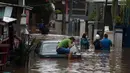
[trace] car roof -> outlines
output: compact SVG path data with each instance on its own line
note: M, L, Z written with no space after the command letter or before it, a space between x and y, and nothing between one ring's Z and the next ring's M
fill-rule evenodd
M61 39L61 40L65 38L72 37L70 36L64 35L52 34L45 35L39 34L31 34L32 38L36 38L35 37L38 39L42 39L40 40L44 39L49 40L57 39ZM72 36L75 37L77 39L81 37L78 36Z
M62 40L43 40L40 42L45 43L57 43L61 41Z

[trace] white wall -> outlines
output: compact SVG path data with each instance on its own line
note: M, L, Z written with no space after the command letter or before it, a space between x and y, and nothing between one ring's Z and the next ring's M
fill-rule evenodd
M57 34L62 34L62 16L64 15L60 14L57 14L57 19L55 19L59 21L57 22L56 20L55 25L55 29ZM68 34L68 24L66 24L66 28L65 31L66 29L65 33ZM66 15L66 21L68 21L68 15Z
M81 19L80 20L80 38L84 32L85 34L85 21Z
M124 31L122 29L116 29L117 32L115 33L115 47L117 50L116 51L120 51L122 49L122 37L123 37L123 33L119 33L120 32ZM118 33L117 33L118 32Z
M88 36L92 41L91 37L92 39L92 24L89 24L88 27Z
M57 22L56 20L55 25L55 29L57 34L61 34L62 32L61 28L62 30L62 22Z

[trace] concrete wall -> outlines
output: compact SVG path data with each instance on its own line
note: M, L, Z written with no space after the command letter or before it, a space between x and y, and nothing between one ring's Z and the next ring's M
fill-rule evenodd
M88 36L92 41L92 24L89 24L88 27Z
M80 20L80 38L84 32L85 34L85 21L84 20Z
M55 24L55 30L57 34L62 34L62 29L61 31L62 27L62 22L60 22L56 21Z
M115 40L115 47L116 51L121 51L122 47L122 43L123 39L122 41L123 35L123 30L121 29L116 29L115 32L114 40L115 38L114 42Z

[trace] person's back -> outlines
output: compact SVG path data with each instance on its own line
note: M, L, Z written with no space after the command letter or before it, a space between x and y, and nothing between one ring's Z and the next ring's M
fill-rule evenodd
M81 44L81 45L85 45L88 44L88 39L86 38L81 38L81 42L80 40Z
M63 39L62 41L58 43L57 50L56 50L58 54L69 54L70 53L70 49L73 45L74 40L75 41L74 37L70 37L69 39Z
M88 39L86 38L81 38L81 41L80 42L82 47L86 47L84 48L88 49L89 45Z
M101 50L100 40L98 39L96 39L93 44L94 44L95 50Z
M102 50L105 50L110 51L110 46L111 48L112 44L111 40L108 39L108 35L106 34L105 33L104 37L105 38L100 41L101 43Z
M101 50L100 39L100 35L97 34L95 37L96 40L95 40L93 44L94 44L95 50Z
M58 45L58 47L63 48L61 47L66 48L68 48L69 44L68 46L69 42L71 42L71 40L69 39L65 39L61 41Z
M83 50L89 49L89 42L87 38L85 37L87 36L85 32L82 36L80 43L81 45L81 49L85 49Z

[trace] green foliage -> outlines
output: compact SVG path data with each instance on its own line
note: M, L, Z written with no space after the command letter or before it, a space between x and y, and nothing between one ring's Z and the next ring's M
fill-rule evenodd
M34 13L40 16L40 19L43 19L44 23L44 24L48 24L50 19L51 13L53 12L53 8L51 7L51 3L50 2L46 2L46 0L26 0L26 5L33 7L32 13ZM54 2L54 1L53 0L53 2Z
M88 20L96 20L96 11L95 10L88 16Z
M130 0L125 0L126 4L126 7L129 8L130 8Z
M14 55L15 55L13 61L14 64L18 66L25 66L26 62L27 64L28 58L30 54L35 48L37 43L36 44L36 39L35 38L31 41L30 45L28 45L24 42L26 41L22 41L19 45L18 48L15 48Z
M115 1L117 0L113 0L112 3L112 8L113 20L115 20L116 24L123 24L124 21L122 21L126 18L124 18L125 14L125 9L130 9L130 0L121 0L120 3L120 9L119 13L120 11L120 15L121 16L117 15L114 14L116 9L114 9L115 7Z
M113 19L115 16L114 11L115 13L115 0L112 0L112 15Z
M57 14L61 14L62 13L61 10L55 10L56 15Z
M118 25L123 23L123 22L120 16L116 16L115 19L116 24L118 24Z
M51 3L46 3L48 4L43 4L39 6L34 6L33 11L32 9L33 13L35 13L39 15L42 20L43 18L44 23L46 24L50 23L49 22L50 17L53 12L53 8L51 7Z

